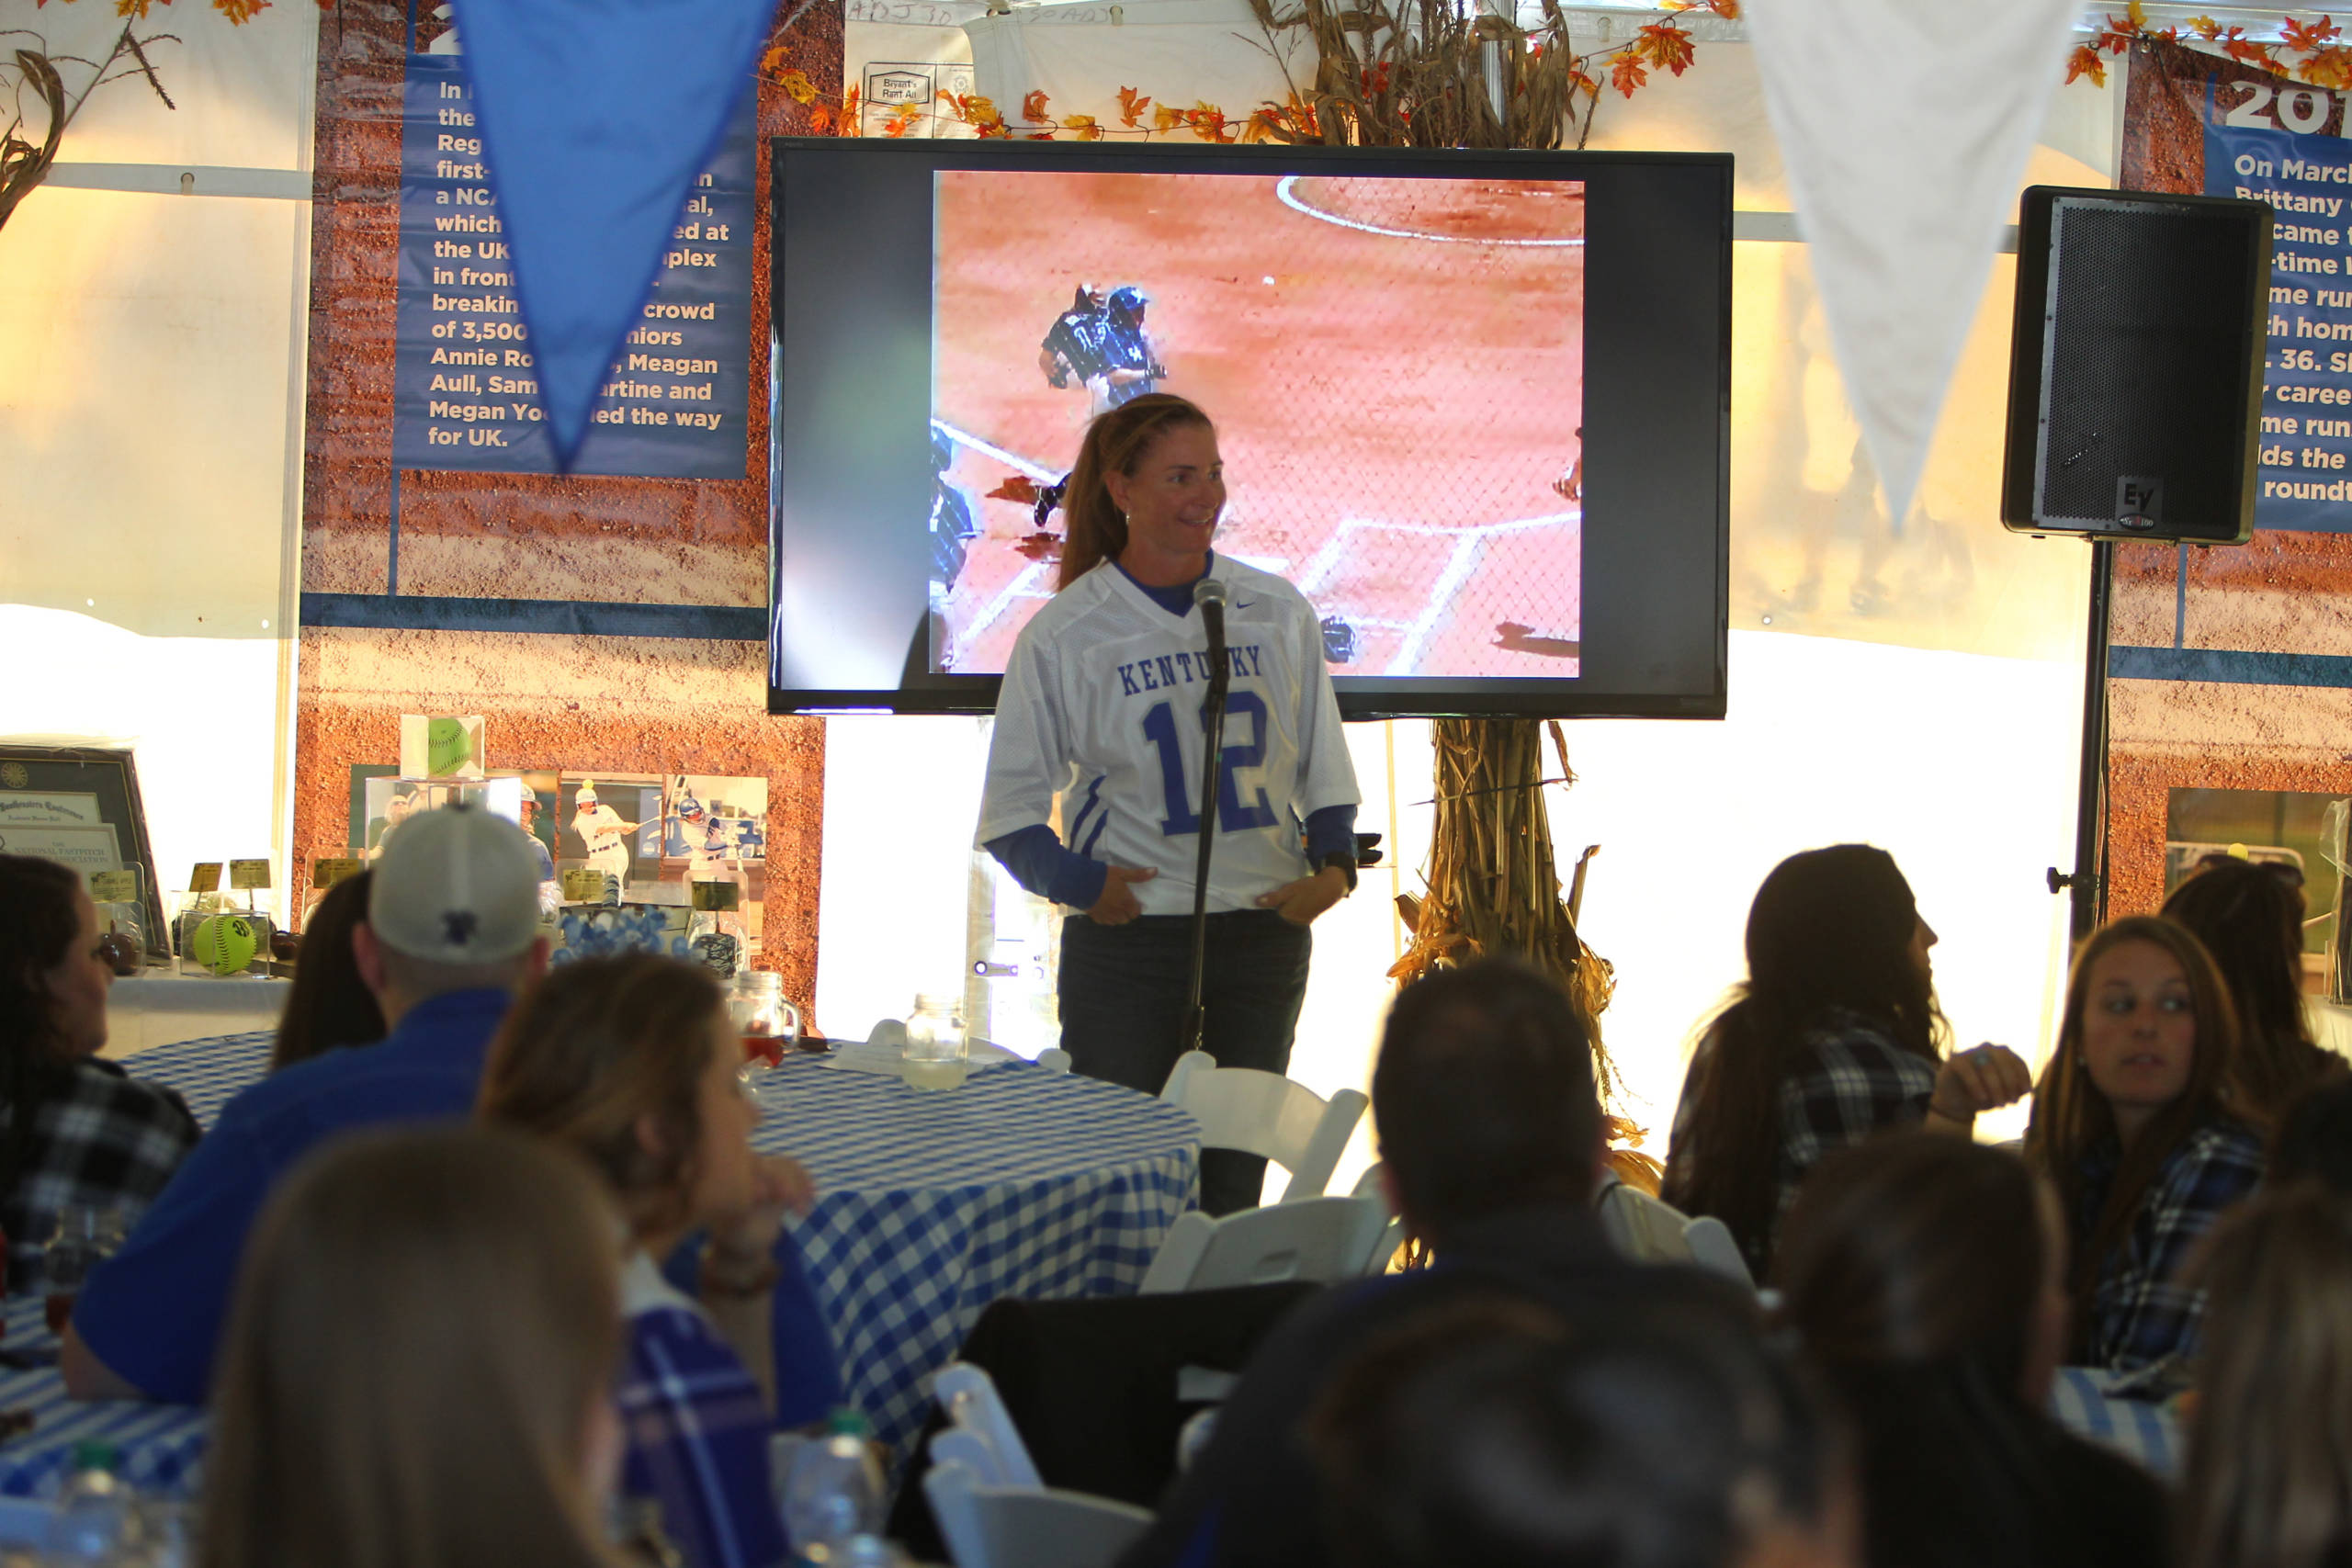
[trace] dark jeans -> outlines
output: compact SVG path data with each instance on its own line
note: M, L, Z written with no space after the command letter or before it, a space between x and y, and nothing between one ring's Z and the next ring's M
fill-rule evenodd
M1071 1055L1073 1071L1158 1095L1182 1050L1182 1029L1190 985L1191 917L1149 915L1118 926L1104 926L1080 914L1065 919L1058 986L1062 1048ZM1307 978L1312 934L1271 910L1239 910L1208 916L1204 983L1204 1049L1223 1066L1285 1073ZM1201 1208L1218 1216L1257 1205L1264 1179L1264 1159L1228 1150L1205 1150L1202 1158Z

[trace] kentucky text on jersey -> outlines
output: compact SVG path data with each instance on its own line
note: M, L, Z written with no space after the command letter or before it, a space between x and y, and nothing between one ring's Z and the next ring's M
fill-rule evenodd
M1131 695L1208 679L1210 657L1206 649L1194 653L1181 652L1159 655L1116 667L1125 694ZM1231 675L1245 677L1263 674L1259 644L1227 649Z

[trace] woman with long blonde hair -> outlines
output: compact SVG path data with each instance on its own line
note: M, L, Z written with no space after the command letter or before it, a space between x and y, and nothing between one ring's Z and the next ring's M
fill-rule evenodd
M1208 788L1216 821L1208 867L1202 1048L1225 1066L1285 1071L1312 953L1308 924L1355 887L1357 786L1342 734L1317 612L1281 577L1211 549L1227 497L1217 433L1202 409L1178 397L1148 392L1093 420L1062 498L1067 528L1057 595L1024 626L1008 661L997 710L978 838L1023 886L1066 908L1058 982L1063 1045L1078 1072L1158 1094L1186 1045L1182 1026L1191 992L1191 923ZM1264 1162L1232 1150L1211 1150L1203 1157L1201 1206L1221 1214L1257 1202ZM1217 678L1230 685L1214 786L1204 784L1206 698ZM1205 597L1221 604L1227 651L1222 669L1212 656Z
M336 1145L309 1161L280 1188L246 1247L215 1391L198 1562L208 1568L619 1568L605 1540L603 1509L621 1443L609 1393L620 1348L618 1219L588 1171L560 1152L514 1134L458 1128L367 1135Z
M786 1551L768 1470L769 1437L776 1426L801 1426L822 1416L840 1393L834 1354L782 1220L789 1207L806 1212L812 1194L806 1174L789 1159L756 1154L749 1140L762 1111L743 1082L741 1041L709 970L642 952L562 965L520 1001L492 1045L477 1110L483 1122L532 1134L582 1156L598 1173L625 1218L630 1240L622 1275L626 1343L616 1399L627 1436L621 1486L630 1497L658 1505L665 1532L690 1568L771 1568ZM662 1265L693 1235L703 1235L692 1297L665 1279ZM779 1303L802 1331L778 1336L774 1324Z
M2181 1509L2177 1560L2182 1568L2330 1568L2352 1560L2352 1450L2341 1430L2352 1395L2352 1205L2312 1179L2265 1194L2220 1225L2199 1269L2211 1298Z
M2088 937L2076 955L2057 1045L2037 1085L2026 1141L2028 1162L2057 1186L2070 1231L2074 1325L2070 1359L2130 1371L2194 1349L2203 1294L2180 1276L2194 1245L2222 1212L2248 1195L2261 1179L2264 1151L2258 1116L2234 1078L2239 1027L2228 991L2208 952L2188 930L2163 918L2136 915L2113 920Z

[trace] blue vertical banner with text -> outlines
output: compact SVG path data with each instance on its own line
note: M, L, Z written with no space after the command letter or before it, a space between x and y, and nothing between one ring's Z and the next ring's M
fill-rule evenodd
M2352 141L2324 132L2338 107L2338 93L2285 83L2209 81L2205 102L2204 164L2206 195L2267 201L2276 212L2256 513L2256 528L2352 533Z
M488 176L469 86L460 55L411 54L407 64L402 145L393 452L397 467L419 469L552 473L558 468L544 418L509 252ZM733 479L745 479L753 267L756 94L746 93L715 158L690 192L650 295L608 376L571 470L574 474Z

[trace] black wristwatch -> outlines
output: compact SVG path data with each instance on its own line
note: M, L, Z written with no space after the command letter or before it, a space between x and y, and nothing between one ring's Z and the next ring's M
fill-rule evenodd
M1323 857L1318 863L1317 870L1335 866L1342 870L1345 878L1347 893L1351 895L1356 890L1359 883L1358 865L1354 856L1344 852L1336 852Z

